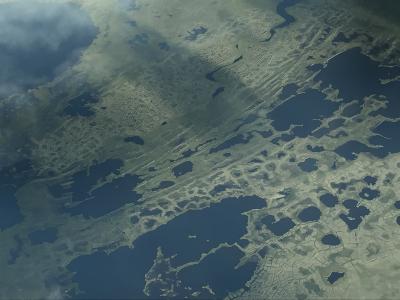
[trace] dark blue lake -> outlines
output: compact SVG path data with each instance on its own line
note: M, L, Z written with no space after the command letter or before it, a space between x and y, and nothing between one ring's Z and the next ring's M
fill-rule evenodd
M305 161L298 163L298 166L302 171L306 172L310 172L314 171L318 169L317 160L313 158L307 158Z
M352 199L348 199L343 202L344 208L345 206L348 210L348 214L342 213L338 216L345 222L348 227L349 230L353 230L358 228L358 227L361 223L364 217L365 217L370 214L370 210L366 207L358 204L358 201Z
M318 128L321 124L321 119L331 116L339 107L339 103L334 102L326 99L326 95L319 91L310 89L303 93L293 96L272 110L271 112L267 114L267 117L272 120L272 126L278 131L288 131L291 125L295 126L292 130L292 132L295 136L304 137L311 134L312 131Z
M299 214L298 213L298 218L303 222L317 221L319 220L321 216L321 212L320 209L314 206L310 206L301 210Z
M295 227L295 223L288 217L284 217L278 220L272 215L267 215L260 221L266 225L266 226L274 235L281 236L285 234Z
M193 163L190 161L186 161L179 164L172 168L172 172L176 178L184 175L188 173L193 171Z
M9 166L0 169L0 230L3 230L13 226L19 223L23 220L23 216L18 205L16 196L15 195L19 187L20 187L30 180L37 177L32 168L32 162L26 159L17 162Z
M28 236L30 240L32 245L37 245L45 243L53 243L57 238L58 232L57 228L51 227L49 228L43 229L30 232Z
M332 246L336 246L340 244L341 242L338 236L337 236L333 234L328 234L324 236L323 236L321 240L322 243L326 245Z
M329 193L327 193L320 196L320 200L325 206L329 207L333 207L337 204L339 203L338 198L335 196Z
M117 177L120 173L120 169L123 165L122 161L118 159L109 159L103 162L95 162L87 169L73 173L71 182L67 185L63 185L62 183L49 186L49 190L55 197L59 197L71 194L73 204L63 209L63 212L73 215L82 215L87 218L98 218L123 206L129 203L135 203L142 197L134 189L142 180L138 175L132 174L126 174L121 177ZM111 181L106 182L107 176L115 176Z
M178 297L188 296L195 290L207 297L211 296L202 287L208 284L216 294L218 298L226 296L228 292L234 291L244 287L245 283L251 278L255 269L255 262L247 262L239 268L235 268L244 254L235 244L246 234L247 217L241 213L254 209L259 209L266 206L266 201L256 196L245 196L236 198L227 198L207 208L186 212L154 230L143 235L134 241L133 248L121 247L109 254L99 251L89 255L78 257L68 265L68 269L76 274L72 278L78 285L83 294L74 294L72 298L127 298L160 297L164 281L156 279L159 277L166 280L182 280L184 287L178 288ZM155 281L151 284L150 295L146 295L143 291L145 284L145 276L153 265L157 251L161 251L164 257L169 258L169 266L181 266L189 262L198 260L202 254L206 253L225 242L230 246L221 248L214 253L209 255L198 264L184 268L178 272L174 271L164 264L160 265L156 274ZM191 293L184 288L192 287Z

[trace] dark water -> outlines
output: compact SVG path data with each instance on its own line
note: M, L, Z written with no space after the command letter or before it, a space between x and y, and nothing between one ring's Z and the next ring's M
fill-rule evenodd
M334 283L341 278L344 277L345 273L339 272L333 272L329 275L328 280L328 282L332 284Z
M320 209L314 206L310 206L305 208L298 214L298 217L302 222L317 221L319 220L321 216L321 212Z
M310 172L314 171L318 169L317 160L312 158L307 158L306 160L297 164L300 169L305 172Z
M70 206L64 208L64 212L74 215L82 215L87 218L91 217L96 218L104 215L123 206L128 203L136 203L142 196L133 190L142 181L139 176L132 174L127 174L122 177L117 177L109 182L104 183L107 177L119 175L120 169L123 165L122 161L118 159L109 159L101 163L95 162L87 169L78 172L72 175L72 182L68 185L56 184L49 187L49 191L56 197L60 197L64 195L72 194L72 201L77 202Z
M143 195L137 193L134 188L142 181L138 175L127 175L115 179L95 189L89 193L89 198L82 198L80 203L71 207L65 208L64 211L72 215L82 215L86 218L98 218L119 208L129 203L137 203Z
M95 112L91 106L91 104L97 103L99 100L98 95L92 92L86 92L70 100L69 100L67 105L64 109L63 111L63 115L74 116L89 117L95 115Z
M143 292L145 283L144 279L146 273L174 283L177 279L182 280L184 287L192 287L193 291L205 292L201 287L207 283L220 297L226 296L228 292L239 289L251 278L255 267L255 263L245 263L242 267L234 269L244 254L234 244L240 240L247 232L247 217L241 213L254 209L266 207L266 201L256 196L244 196L237 198L227 198L216 204L204 209L186 212L154 230L139 237L133 244L133 248L121 247L109 254L102 251L76 258L68 265L68 269L75 273L73 280L78 283L82 295L71 295L75 298L142 298L146 296ZM222 243L226 243L231 246L222 248L213 254L209 254L201 263L185 268L178 272L170 270L169 266L181 266L186 263L200 259L201 254L208 252ZM163 286L163 280L156 280L151 286L150 297L159 297ZM161 251L164 257L169 258L169 264L161 263L157 265L150 271L157 253L157 248ZM179 297L188 296L189 292L181 287L179 291Z
M212 196L216 196L216 195L225 191L229 189L236 188L240 188L232 183L225 183L223 184L219 184L215 186L214 187L210 192L211 197Z
M139 145L144 145L144 139L139 136L131 136L124 139L125 142L133 143Z
M315 146L309 145L308 144L306 148L308 148L306 149L312 152L321 152L325 150L326 149L322 146L318 146L318 145Z
M224 92L225 88L222 86L223 87L219 87L213 92L212 97L213 98L217 97L217 96L223 92Z
M371 148L364 144L360 142L355 140L351 140L337 147L334 151L339 155L343 157L347 160L355 160L360 152L369 152L373 151Z
M349 230L353 230L358 228L358 227L361 223L364 217L365 217L370 214L370 210L364 206L357 204L359 203L355 200L350 199L344 201L343 204L348 210L348 214L341 213L339 216L346 224L348 226Z
M255 132L262 136L264 138L268 138L273 135L273 134L272 130L268 130L264 131L256 130L257 131L253 131ZM283 140L285 140L285 137L283 137L283 134L280 138ZM289 140L291 140L290 138Z
M397 137L400 130L400 121L396 122L388 121L384 121L379 125L371 131L375 134L371 136L368 141L373 146L369 146L357 141L349 141L340 146L335 149L335 152L348 160L353 160L357 158L357 154L364 152L369 153L379 158L383 158L392 153L396 153L400 152L400 141Z
M396 153L400 151L400 140L398 139L398 135L400 131L400 121L394 122L389 121L385 121L373 129L373 133L377 134L368 139L372 145L380 147L380 148L369 149L374 155L379 157L383 157L391 153ZM400 115L400 111L396 117L398 118ZM400 88L398 92L400 93Z
M367 176L363 178L364 182L365 182L369 185L375 185L377 181L377 177L369 176Z
M257 264L256 262L249 262L238 268L235 268L238 264L243 256L243 252L236 247L226 247L218 250L216 253L208 255L199 265L194 266L183 269L178 275L182 280L184 286L189 286L195 290L202 291L199 297L203 297L221 299L229 292L235 291L251 278L256 268ZM204 288L207 284L211 284L211 287L215 295L212 294Z
M57 228L52 227L44 229L34 231L28 234L28 236L30 240L32 245L38 245L44 243L53 243L57 238L58 232Z
M196 148L195 150L189 149L185 150L181 153L181 158L186 158L190 157L194 154L197 153Z
M332 131L340 127L344 124L345 120L340 118L332 120L328 123L328 127L322 127L313 132L312 135L317 138L320 138L328 134Z
M335 196L329 193L327 193L325 194L320 196L320 200L325 206L329 207L333 207L339 203L338 198Z
M396 209L400 209L400 200L399 200L395 202L394 205Z
M344 99L345 103L354 100L362 101L364 97L375 94L384 96L388 99L387 107L377 112L388 117L396 117L400 115L400 104L397 100L397 96L400 89L400 82L395 81L383 84L380 79L393 79L400 74L400 66L383 66L378 62L373 60L366 55L362 53L360 48L353 48L337 55L328 61L327 65L315 76L315 81L321 81L321 87L324 88L330 85L334 88L339 90L339 97Z
M361 112L362 108L361 104L358 102L351 104L347 106L343 109L342 115L345 117L352 117L359 114Z
M362 190L359 194L360 197L367 200L372 200L380 196L380 191L378 190L371 189L367 187L366 187L362 189Z
M292 140L296 137L294 135L290 133L291 134L289 134L284 133L279 136L272 139L271 142L275 144L279 145L279 142L282 141L287 142Z
M396 118L400 117L400 101L398 101L398 95L400 92L400 81L396 80L392 80L387 83L382 82L383 79L394 79L400 75L400 66L394 65L382 65L361 52L361 48L352 48L337 55L328 61L328 62L317 74L314 79L320 82L322 88L330 86L339 90L339 96L345 102L357 101L351 104L344 109L343 116L351 117L358 114L361 110L363 103L365 97L372 95L380 95L384 97L386 106L370 114L373 116L380 115L390 118ZM400 143L397 138L397 134L400 129L400 122L392 121L388 120L380 124L372 130L372 135L368 141L372 146L367 145L355 140L350 140L336 148L335 152L348 160L355 160L360 152L366 152L380 158L386 157L389 153L396 153L400 151ZM279 124L279 117L283 118L285 114L290 113L294 108L299 109L299 107L291 106L276 116L273 124L277 124L276 129L280 130L287 129L290 124L296 124L296 122L292 122L285 124ZM313 133L316 137L320 137L328 132L341 126L345 120L338 119L329 124L329 128L322 128Z
M344 116L353 116L360 112L364 97L376 94L384 97L386 106L370 114L373 116L380 115L390 118L398 118L400 115L400 101L398 101L398 96L400 92L400 82L396 80L386 83L382 83L382 79L394 79L400 75L400 66L394 65L382 65L361 52L361 48L352 48L330 59L324 68L315 76L315 80L321 82L322 89L330 85L339 90L339 97L343 98L344 102L349 102L356 100L357 102L346 108L343 113ZM385 121L372 130L372 135L368 141L373 146L369 146L357 141L351 140L336 148L335 152L348 160L355 160L360 152L366 152L380 158L386 157L389 153L396 153L400 151L400 144L397 134L400 129L400 122L392 121Z
M278 220L277 221L273 215L266 215L261 221L274 235L281 236L290 231L296 224L288 217L284 217Z
M336 246L340 244L341 243L340 238L333 234L328 234L324 236L323 237L321 240L322 243L326 245L332 246Z
M284 99L286 99L296 94L299 88L299 87L297 84L291 83L283 87L281 92L278 97L283 100Z
M315 80L322 82L322 88L326 87L330 84L335 88L339 90L339 96L347 101L356 100L360 100L364 97L376 93L380 94L382 85L379 81L388 69L380 67L378 62L372 60L367 56L361 53L361 48L353 48L331 58L325 67L316 75Z
M106 179L107 176L119 174L119 170L123 165L122 160L116 159L109 159L102 162L94 162L87 170L85 169L77 172L72 175L72 183L68 186L64 186L61 184L56 184L49 187L49 191L56 197L60 197L67 193L72 193L72 199L74 202L82 200L89 197L89 193L92 188L99 182Z
M308 65L306 68L306 69L311 71L314 72L320 71L323 67L323 64L310 64L312 65Z
M187 158L190 157L195 154L199 152L202 147L211 142L215 140L215 138L211 138L213 139L209 139L195 146L194 149L189 148L181 152L181 157L175 160L171 160L171 162L174 162L179 160L183 158Z
M3 230L22 222L23 216L20 211L15 194L18 188L30 180L36 177L36 175L33 170L31 160L21 160L9 166L0 169L0 230Z
M289 129L291 125L297 126L292 131L293 134L298 137L304 137L310 134L321 125L321 119L331 116L338 108L339 104L326 99L326 95L319 91L310 89L302 93L294 96L275 108L266 116L272 120L272 126L279 131L285 131Z
M253 134L251 133L245 133L243 134L239 134L233 137L226 140L220 144L212 148L210 148L209 153L213 153L228 149L236 145L241 144L246 144L253 138Z
M175 182L171 181L167 181L169 180L165 181L161 181L157 187L152 189L154 191L155 191L171 187L171 186L175 185Z
M186 161L179 164L172 168L172 172L176 178L184 175L193 171L193 163L190 161Z
M3 230L21 222L23 219L19 206L18 207L16 196L15 198L16 188L13 186L2 186L0 189L0 229Z
M90 18L78 5L67 3L51 3L24 1L17 1L0 5L0 66L0 95L6 95L17 91L35 87L40 84L53 79L62 70L79 60L79 56L83 49L89 46L98 33Z
M285 20L281 23L272 27L270 31L270 37L265 40L266 41L270 41L275 34L277 29L280 29L290 25L291 23L295 22L296 19L291 15L287 13L286 9L300 2L302 0L283 0L278 3L276 10L278 14L279 15Z

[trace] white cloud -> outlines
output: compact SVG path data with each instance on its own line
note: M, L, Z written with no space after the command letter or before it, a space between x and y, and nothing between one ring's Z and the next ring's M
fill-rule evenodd
M0 4L0 97L25 88L34 86L51 79L60 70L60 66L68 65L69 60L76 56L77 49L88 46L96 34L96 30L88 15L76 5L68 3L48 3L37 1L20 0L8 3Z

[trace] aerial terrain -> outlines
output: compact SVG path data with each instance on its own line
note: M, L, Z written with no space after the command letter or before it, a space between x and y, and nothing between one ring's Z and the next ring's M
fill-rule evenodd
M0 0L0 299L183 299L398 299L400 292L400 86L400 5L393 1L335 0Z

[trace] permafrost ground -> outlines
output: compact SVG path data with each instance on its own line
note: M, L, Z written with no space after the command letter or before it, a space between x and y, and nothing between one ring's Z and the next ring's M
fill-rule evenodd
M357 298L372 299L398 298L400 208L398 134L400 127L398 27L354 1L314 0L292 1L230 1L124 0L116 1L75 0L91 18L98 31L91 45L83 50L80 60L53 80L0 102L1 184L0 239L0 298L104 298L183 297L261 299Z

